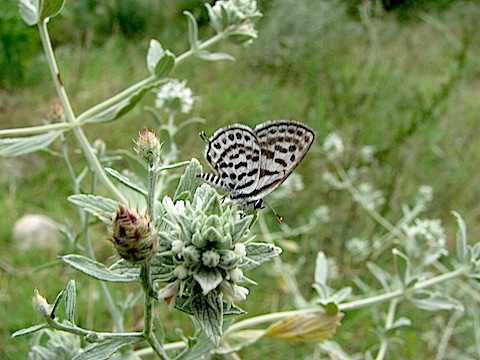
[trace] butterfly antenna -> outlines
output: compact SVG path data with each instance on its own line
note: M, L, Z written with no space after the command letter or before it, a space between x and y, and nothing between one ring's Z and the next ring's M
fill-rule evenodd
M202 130L199 134L200 138L206 143L208 142L208 138L205 132L203 131Z
M282 223L283 219L275 210L269 203L265 202L264 203L273 213L278 223Z

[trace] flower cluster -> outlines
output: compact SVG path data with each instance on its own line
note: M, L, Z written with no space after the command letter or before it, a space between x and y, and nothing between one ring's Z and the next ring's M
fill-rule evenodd
M159 90L155 90L157 97L155 101L155 106L158 108L162 108L168 113L177 113L175 112L189 113L192 109L194 102L194 98L192 94L192 90L186 86L186 81L180 81L176 79L172 79L172 80L163 85Z
M249 290L238 284L245 280L243 272L252 268L273 256L277 256L281 250L270 244L253 244L247 234L253 222L253 215L240 217L236 206L222 204L221 196L212 188L205 184L197 189L192 202L177 201L175 205L170 197L163 198L163 206L166 212L163 219L167 229L159 234L161 246L168 248L172 259L172 270L164 280L170 284L159 291L158 298L167 300L173 307L177 296L189 296L200 293L204 296L214 291L231 305L236 301L245 300ZM253 249L256 256L261 255L263 248L265 256L253 259L249 258L248 252Z
M256 1L252 0L218 0L213 6L206 4L211 23L216 32L219 33L226 32L231 40L239 44L252 42L251 41L257 37L257 32L254 26L254 21L263 15L258 11Z

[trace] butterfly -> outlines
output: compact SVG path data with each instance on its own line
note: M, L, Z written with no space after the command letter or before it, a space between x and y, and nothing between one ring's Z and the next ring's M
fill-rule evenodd
M314 131L301 122L290 120L279 120L261 123L253 130L245 125L237 124L218 129L207 141L205 152L205 158L216 173L201 173L196 176L203 181L226 192L232 200L236 202L246 210L250 208L257 209L264 208L264 197L280 186L295 169L303 159L313 143L315 136Z

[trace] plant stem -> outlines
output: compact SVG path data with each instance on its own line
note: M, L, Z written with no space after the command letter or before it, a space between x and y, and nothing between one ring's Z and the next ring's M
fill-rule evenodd
M412 287L408 289L400 289L367 298L340 304L338 306L339 311L346 311L368 307L375 304L399 299L411 292L413 293L417 290L426 288L458 278L465 275L469 270L469 266L464 266L452 271L417 283ZM225 335L248 328L260 325L265 323L269 323L300 314L311 313L323 311L320 307L317 307L299 310L273 313L259 316L247 319L234 324L226 330Z
M387 315L384 328L388 331L392 326L394 322L396 310L399 302L399 298L394 298L390 303L389 309ZM385 357L387 351L388 345L388 339L384 336L383 336L381 341L379 350L377 355L376 360L383 360Z
M65 122L49 124L38 126L34 126L23 128L16 128L0 130L0 137L17 137L30 135L41 134L46 133L53 130L68 130L72 127L69 123Z
M119 333L123 332L123 322L122 317L116 306L107 286L104 282L100 282L100 286L106 302L106 304L113 321L113 331ZM81 193L80 182L76 176L69 157L64 137L61 135L61 148L64 160L73 185L73 192L77 195ZM78 208L78 214L82 228L83 236L85 240L85 251L90 258L95 260L95 255L88 231L88 217L83 209Z
M89 142L79 125L72 108L61 79L61 75L58 68L45 21L42 21L38 26L40 36L54 85L56 91L65 113L65 116L76 138L91 169L98 177L98 178L105 188L118 200L125 203L127 202L124 196L112 183L105 172L100 162L93 151Z
M417 283L410 288L404 289L402 288L367 298L339 304L339 311L347 311L367 307L379 303L402 297L418 290L434 286L434 285L446 282L463 276L470 271L468 266L462 266L455 270Z
M441 339L440 339L438 348L435 360L438 360L445 359L445 355L450 337L452 336L454 329L455 331L455 326L457 322L464 314L464 313L459 311L455 311L450 317L444 332Z
M88 330L78 327L75 325L71 325L58 322L56 319L47 318L47 321L50 326L55 329L75 334L92 339L99 342L109 339L120 338L135 338L142 339L144 338L144 334L140 332L124 333L99 332Z
M142 264L140 276L145 294L144 319L145 326L143 334L157 355L158 355L163 359L169 359L168 355L156 338L154 332L154 323L153 325L154 317L154 302L156 299L156 295L153 289L150 273L150 264L148 263Z

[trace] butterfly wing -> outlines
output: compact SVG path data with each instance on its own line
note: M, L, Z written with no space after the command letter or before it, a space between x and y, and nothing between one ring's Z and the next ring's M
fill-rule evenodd
M215 132L208 141L205 151L205 157L217 174L204 173L199 175L199 178L213 186L221 188L230 193L231 199L239 199L248 194L256 188L259 176L260 150L260 146L254 132L249 127L239 124L220 129Z
M262 123L255 128L254 131L260 144L261 152L260 169L259 176L255 190L251 192L250 201L261 199L277 188L294 170L303 159L310 148L314 140L315 134L312 129L299 122L288 120L281 120Z

